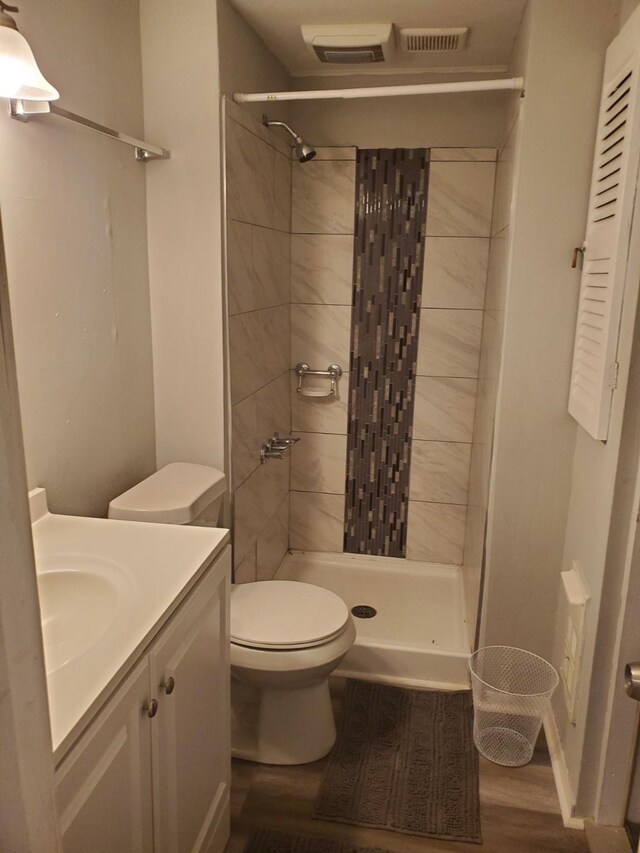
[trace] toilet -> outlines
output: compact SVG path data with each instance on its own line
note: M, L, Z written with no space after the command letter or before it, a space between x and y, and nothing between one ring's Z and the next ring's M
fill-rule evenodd
M312 762L328 754L335 740L336 730L327 680L353 645L356 635L355 625L346 604L331 591L309 584L292 581L259 581L232 586L230 610L231 664L232 755L261 763L288 765ZM110 502L109 517L114 519L218 527L226 485L225 475L216 469L191 463L171 463Z
M352 647L357 632L346 604L335 593L307 583L273 580L233 586L231 594L232 743L232 753L238 757L269 764L300 764L315 761L327 754L335 742L336 731L327 678Z

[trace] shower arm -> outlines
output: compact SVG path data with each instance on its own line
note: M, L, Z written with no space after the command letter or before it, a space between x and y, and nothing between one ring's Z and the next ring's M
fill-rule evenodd
M297 144L302 144L303 140L299 135L295 133L289 125L282 121L278 120L269 120L266 114L263 114L262 118L262 122L265 127L282 127L293 137Z

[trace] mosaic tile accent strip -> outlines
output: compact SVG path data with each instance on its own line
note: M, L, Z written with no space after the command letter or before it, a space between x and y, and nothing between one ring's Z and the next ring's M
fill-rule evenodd
M356 211L352 324L344 551L351 553L404 558L406 550L411 445L426 224L429 166L429 149L357 150Z

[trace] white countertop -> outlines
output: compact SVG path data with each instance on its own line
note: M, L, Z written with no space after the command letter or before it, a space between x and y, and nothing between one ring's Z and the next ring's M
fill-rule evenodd
M82 620L75 627L75 635L64 636L68 624L74 620L58 619L52 630L45 625L45 655L53 747L57 763L104 701L229 540L228 529L193 527L56 515L46 512L46 500L40 489L35 510L32 498L32 528L37 572L40 582L47 573L89 571L109 592L109 599L99 603L95 618L89 613L84 624L97 636L81 655L65 657L65 651L74 641L84 643ZM70 584L63 588L63 609L72 606L74 576L69 574ZM79 607L87 607L86 602L78 596ZM93 587L89 584L87 596L93 595Z

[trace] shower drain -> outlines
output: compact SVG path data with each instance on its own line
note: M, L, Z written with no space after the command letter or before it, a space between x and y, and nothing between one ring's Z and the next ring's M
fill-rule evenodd
M367 619L372 618L377 615L377 610L372 606L361 604L363 605L357 605L352 608L351 612L356 618Z

